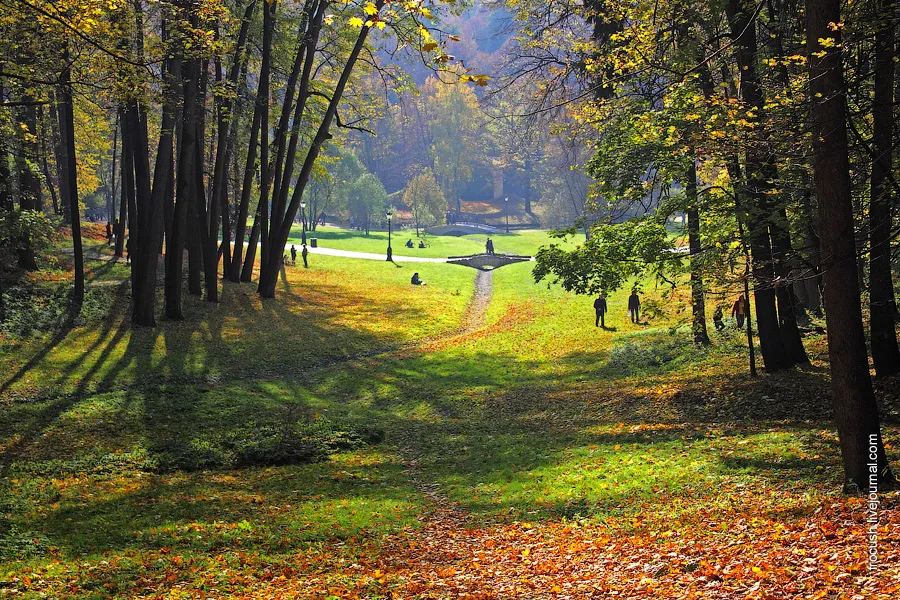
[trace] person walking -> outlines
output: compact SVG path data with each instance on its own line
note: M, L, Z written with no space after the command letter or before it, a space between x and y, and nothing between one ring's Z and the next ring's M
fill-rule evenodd
M290 249L291 261L291 266L295 266L297 251L294 245L292 244Z
M732 306L731 316L735 318L738 328L743 328L744 323L747 312L747 304L745 296L742 293Z
M635 287L628 299L628 311L630 316L633 323L639 323L640 319L639 317L640 305L640 300Z
M306 244L303 244L301 254L304 265L304 268L308 268L308 260L307 258L309 253Z
M723 311L720 305L716 307L713 317L714 326L717 331L721 331L725 329L725 325L723 321Z
M595 327L599 326L605 328L605 314L607 311L607 301L603 292L601 292L594 302L595 316Z

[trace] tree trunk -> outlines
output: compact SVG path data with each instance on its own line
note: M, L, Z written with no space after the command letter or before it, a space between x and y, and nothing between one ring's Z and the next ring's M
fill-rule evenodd
M116 239L114 249L114 256L118 258L122 257L124 253L126 225L127 219L131 219L129 208L134 202L134 173L131 147L125 130L126 126L126 106L120 106L118 110L122 146L120 160L120 203L119 216L115 228Z
M364 44L369 28L364 25L347 60L316 134L311 143L295 187L293 197L279 228L273 234L272 253L273 257L276 249L283 254L289 233L314 165L323 145L331 136L329 129L347 82ZM264 298L274 298L278 275L278 261L273 261L273 265L264 264L261 269L258 292ZM384 4L382 0L376 3L377 10Z
M47 188L51 198L51 202L53 209L53 214L59 214L59 204L55 186L49 168L48 157L49 151L47 147L47 140L48 134L42 108L39 108L38 116L38 120L40 124L40 150L42 170Z
M64 147L60 128L61 116L57 108L57 102L50 102L51 132L54 148L54 155L56 159L56 167L57 179L60 183L59 191L59 202L56 213L62 215L64 223L68 223L68 208L69 200L67 196L67 189L60 182L67 181L67 159Z
M776 210L770 225L771 242L773 254L773 265L776 278L775 287L778 309L780 331L784 345L787 362L791 365L809 363L798 327L797 318L797 300L790 282L793 252L788 230L788 224L786 211L783 206Z
M116 217L116 174L118 147L118 135L119 129L118 114L117 112L114 128L114 135L111 156L110 185L109 194L108 214L107 217L108 223L111 227L115 223Z
M60 181L61 187L66 186L69 200L67 217L71 227L73 246L74 286L73 295L73 316L79 312L84 299L85 283L83 251L80 224L80 210L77 183L75 134L74 129L74 107L70 77L69 58L68 46L65 47L62 58L63 69L60 74L60 94L63 98L59 108L61 115L60 128L67 165L66 173L67 177L65 181Z
M697 172L695 160L692 155L686 178L685 192L688 205L687 210L688 230L690 257L690 271L692 310L692 329L694 342L706 345L710 344L707 330L705 305L704 286L702 271L700 229L700 219L699 202L697 190Z
M210 219L209 238L215 242L218 237L218 213L221 209L222 227L222 238L225 251L225 262L223 270L227 277L231 270L231 252L230 245L231 233L229 213L227 172L230 159L233 153L234 134L237 121L237 113L236 108L239 104L239 100L233 102L230 95L220 101L218 109L217 143L210 203ZM245 10L239 31L232 62L226 83L230 90L236 90L241 70L251 20L257 1L253 0ZM215 269L217 272L218 260L217 255Z
M38 158L38 150L36 142L37 126L35 105L30 104L34 99L26 90L20 96L24 105L19 110L19 123L24 126L26 131L19 130L21 152L17 157L20 185L19 204L21 210L37 210L38 200L40 193L40 181L33 171L32 166L37 164ZM38 270L35 253L30 243L26 242L17 250L18 256L18 265L25 270L33 271Z
M272 169L269 160L269 132L268 119L269 113L268 109L263 111L261 115L260 138L260 195L258 215L254 226L259 226L261 242L260 263L263 272L269 258L269 197ZM271 50L275 24L274 12L275 5L264 1L263 10L263 38L262 55L257 103L264 103L268 108L269 102L271 71ZM280 261L274 261L275 265L280 265Z
M361 30L344 66L318 130L311 143L296 183L294 193L286 212L277 229L272 232L271 248L270 253L273 258L276 254L279 258L261 266L258 292L264 298L274 297L282 255L305 188L309 180L314 165L324 143L331 138L329 131L344 90L368 35L369 27L364 25ZM384 0L376 0L375 9L379 10L384 4Z
M844 470L844 491L851 492L867 491L874 482L880 490L895 483L881 438L878 410L869 373L861 311L852 208L850 171L846 130L846 103L841 54L841 32L829 26L841 21L840 0L809 0L806 5L807 47L809 54L809 68L815 192L819 203L822 261L824 267L826 320L832 381L833 406L841 447ZM835 46L820 47L821 39L835 39Z
M259 222L259 207L255 214L254 223L249 237L247 250L240 276L240 282L250 282L252 279L252 273L255 263L260 233Z
M189 220L196 191L193 171L196 158L196 146L199 142L196 138L198 132L195 121L200 72L200 60L194 57L185 61L182 84L183 100L179 147L179 154L177 158L176 193L173 215L171 239L167 242L165 261L166 265L165 280L166 316L171 319L183 320L182 297L184 254L188 226L194 219Z
M4 132L0 131L0 208L6 209L10 212L14 210L12 187L12 176L9 165L9 150L6 137ZM0 97L3 97L3 90L2 81L0 81Z
M876 64L874 76L873 133L872 143L875 155L871 172L871 194L869 215L870 265L870 328L872 357L877 377L888 376L900 372L900 348L897 341L895 319L897 311L893 288L891 265L891 190L887 177L892 172L893 117L895 24L891 19L884 19L875 35ZM879 10L887 16L893 8L894 0L879 0Z
M772 170L772 158L762 140L754 139L748 143L746 150L746 180L735 182L735 190L746 214L742 218L747 227L752 260L752 271L755 279L754 294L761 351L766 370L772 372L790 366L782 339L776 306L775 277L768 226L771 215L771 207L766 193L772 186L764 175ZM726 11L737 50L738 64L740 71L742 100L748 107L752 107L757 115L751 119L758 124L762 119L764 101L761 80L756 68L758 47L754 20L741 0L727 0Z

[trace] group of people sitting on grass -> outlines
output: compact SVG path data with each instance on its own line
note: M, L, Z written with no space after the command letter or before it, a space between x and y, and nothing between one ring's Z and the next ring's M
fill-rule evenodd
M414 244L412 240L413 239L408 239L405 245L406 245L407 248L414 248ZM423 249L421 248L426 248L426 246L424 240L419 240L418 248Z

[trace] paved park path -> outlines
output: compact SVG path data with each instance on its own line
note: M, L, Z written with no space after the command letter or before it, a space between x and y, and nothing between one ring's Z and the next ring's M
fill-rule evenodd
M342 250L332 248L307 246L308 250L310 254L316 254L361 259L386 261L386 254L382 253L370 253L354 251ZM445 263L449 260L446 258L437 258L413 256L408 256L393 254L392 258L396 262L440 263Z

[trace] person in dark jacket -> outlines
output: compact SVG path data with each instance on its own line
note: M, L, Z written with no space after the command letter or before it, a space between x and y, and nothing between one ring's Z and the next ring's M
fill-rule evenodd
M291 245L290 249L291 261L291 266L295 265L296 259L297 251L294 245Z
M725 326L723 319L723 311L721 306L717 306L714 313L713 318L714 325L716 330L720 331L724 330Z
M415 273L414 273L411 279L411 284L414 285L426 285L426 283L420 279L418 272L417 272Z
M607 311L607 302L604 293L601 292L594 302L595 316L595 327L600 326L605 328L605 314Z
M630 316L633 323L639 323L640 300L638 296L636 288L631 291L632 292L628 299L628 311Z
M301 254L304 265L304 268L308 268L308 256L309 252L305 243L302 246Z

